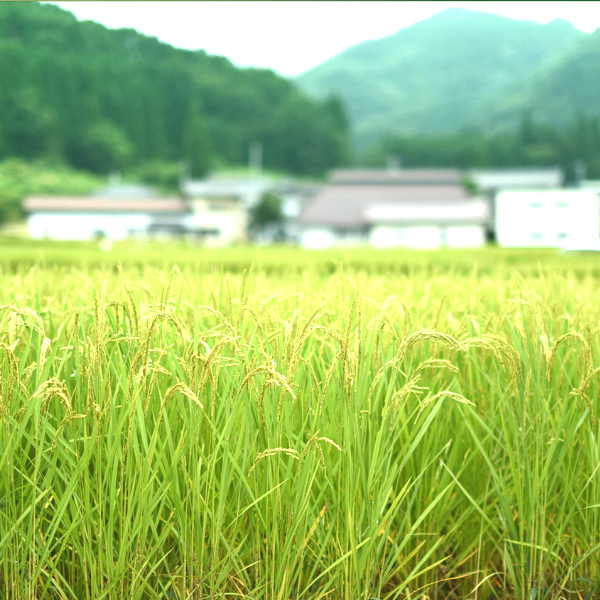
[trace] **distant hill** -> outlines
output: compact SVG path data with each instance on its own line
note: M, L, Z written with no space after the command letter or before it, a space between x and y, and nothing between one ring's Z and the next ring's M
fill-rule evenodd
M590 37L565 20L557 20L545 25L529 21L514 20L491 14L452 8L380 40L365 42L353 47L297 78L301 87L316 97L337 94L345 101L356 143L363 147L383 134L391 131L434 134L455 131L463 127L489 125L506 119L509 113L537 99L528 81L535 73L544 72L559 59ZM564 74L548 70L548 85L561 87ZM580 58L583 78L593 67L588 58ZM541 86L536 94L545 94ZM526 86L521 95L515 93Z
M519 85L512 88L506 96L498 98L484 117L483 113L480 117L495 125L513 124L517 114L527 111L535 118L538 123L555 126L564 126L572 123L581 116L600 116L600 28L594 33L587 36L569 51L561 55L553 61L549 61Z
M321 173L341 162L347 150L346 119L340 102L313 100L293 83L267 69L239 69L224 57L211 56L202 51L181 50L130 29L112 30L91 21L78 21L73 14L53 5L30 2L0 2L0 159L15 157L30 159L49 157L65 161L76 167L101 173L146 163L177 162L192 158L197 163L245 164L249 143L255 139L263 142L265 167L304 174Z

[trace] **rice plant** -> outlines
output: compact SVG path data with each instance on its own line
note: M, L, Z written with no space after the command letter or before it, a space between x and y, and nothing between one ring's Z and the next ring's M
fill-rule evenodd
M292 266L277 268L277 251L263 251L255 265L227 262L228 252L184 258L176 268L165 257L184 257L181 248L163 248L161 260L107 256L89 262L43 259L0 263L0 598L90 600L239 598L248 599L526 599L591 598L600 591L599 279L591 259L539 262L538 256L483 253L469 266L459 254L440 262L422 255L370 254L370 261L319 254L284 251Z

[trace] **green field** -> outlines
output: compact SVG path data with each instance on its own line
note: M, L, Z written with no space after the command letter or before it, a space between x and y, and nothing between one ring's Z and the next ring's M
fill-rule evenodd
M1 241L0 249L0 599L221 599L274 600L326 598L333 600L434 599L590 599L600 594L600 338L600 257L488 249L480 252L302 251L290 248L209 250L181 245L120 244L107 253L92 245Z

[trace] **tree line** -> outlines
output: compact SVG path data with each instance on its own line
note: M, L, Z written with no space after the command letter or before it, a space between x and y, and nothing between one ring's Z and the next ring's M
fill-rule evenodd
M314 100L298 90L293 83L267 69L239 69L223 57L211 56L202 51L181 50L130 29L110 30L92 21L80 22L70 13L50 4L28 3L0 3L0 160L13 156L27 160L47 158L65 162L75 168L103 174L113 171L130 169L140 165L188 163L194 176L201 176L216 166L246 164L249 144L257 140L264 145L264 167L304 175L318 175L348 160L348 127L342 103L338 99Z
M600 117L581 115L570 126L559 128L536 121L532 112L524 112L519 126L489 133L467 130L449 134L433 136L411 135L387 135L366 154L365 163L371 166L382 166L390 155L400 156L404 166L425 167L452 167L460 169L497 167L558 166L564 171L566 183L572 183L582 176L593 179L600 179Z

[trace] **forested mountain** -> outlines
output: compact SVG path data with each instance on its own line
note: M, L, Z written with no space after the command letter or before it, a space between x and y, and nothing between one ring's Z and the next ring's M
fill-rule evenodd
M572 50L561 55L541 68L519 86L515 86L503 97L497 99L492 108L490 120L494 124L512 124L515 120L515 115L525 112L533 114L540 123L557 127L563 127L571 124L582 116L600 116L600 28L592 34L585 37Z
M524 106L530 104L524 93L534 73L544 72L572 49L590 37L565 20L559 20L543 25L534 22L514 20L490 14L454 8L442 12L384 39L360 43L296 79L301 86L316 97L323 97L332 93L339 94L346 102L355 140L363 147L389 130L410 134L437 134L456 131L462 128L492 126L494 121L506 121L507 111L518 119Z
M176 48L129 29L111 30L91 21L79 22L72 14L57 7L35 2L0 2L0 160L7 157L63 159L72 166L101 173L145 163L190 160L197 175L202 175L211 163L245 164L250 141L259 140L263 142L265 167L303 174L319 174L343 161L347 151L347 125L342 103L334 99L312 100L291 82L267 69L239 69L224 58Z

